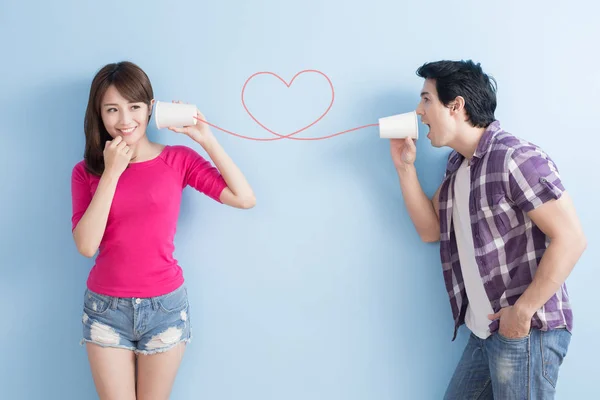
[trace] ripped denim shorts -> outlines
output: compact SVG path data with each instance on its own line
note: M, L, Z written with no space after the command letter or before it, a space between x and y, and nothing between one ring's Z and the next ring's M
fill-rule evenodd
M139 354L152 354L167 351L181 342L188 343L191 339L191 331L187 288L183 285L170 293L160 296L148 298L127 298L113 297L99 294L86 289L84 298L83 327L83 338L81 343L93 343L103 347L110 347L127 349Z

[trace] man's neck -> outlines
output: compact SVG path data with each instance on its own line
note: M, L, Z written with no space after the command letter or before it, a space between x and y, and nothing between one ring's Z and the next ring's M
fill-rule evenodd
M463 129L456 137L456 138L450 146L452 148L469 160L472 158L486 129L469 126Z

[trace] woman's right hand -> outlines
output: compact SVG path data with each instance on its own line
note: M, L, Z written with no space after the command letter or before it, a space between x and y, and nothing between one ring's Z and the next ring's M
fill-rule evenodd
M392 159L394 163L396 169L402 169L408 166L413 165L416 159L416 146L411 138L408 137L404 139L390 139L390 148Z
M120 135L111 141L107 141L103 152L105 164L105 171L113 174L118 177L125 171L132 157L132 151Z

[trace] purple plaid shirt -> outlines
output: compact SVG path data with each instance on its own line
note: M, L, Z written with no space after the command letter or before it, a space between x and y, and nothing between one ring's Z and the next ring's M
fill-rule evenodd
M469 205L476 262L488 297L494 312L513 304L530 284L550 239L532 222L527 213L546 202L560 197L564 190L556 165L539 147L512 135L501 128L499 122L495 120L485 131L471 161L471 188ZM463 324L468 302L461 270L452 217L455 174L465 157L453 150L449 157L439 196L440 208L440 252L444 278L455 323L453 341L456 337L458 328ZM531 321L532 328L544 330L565 327L570 331L572 327L572 314L566 286L564 283L544 306L537 310ZM491 321L490 332L496 332L499 326L498 321Z

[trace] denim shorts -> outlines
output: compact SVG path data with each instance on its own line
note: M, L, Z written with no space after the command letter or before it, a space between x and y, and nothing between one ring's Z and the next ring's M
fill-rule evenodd
M103 347L111 347L131 350L138 354L152 354L166 351L182 342L188 343L191 339L191 331L187 288L183 285L170 293L160 296L148 298L124 298L102 295L86 289L84 297L83 311L83 338L80 344L93 343Z

